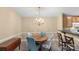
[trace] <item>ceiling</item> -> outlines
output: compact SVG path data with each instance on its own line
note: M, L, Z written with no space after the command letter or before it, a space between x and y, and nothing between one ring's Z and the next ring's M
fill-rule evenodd
M61 14L62 13L64 13L70 15L77 15L78 17L79 13L79 7L40 7L40 15L43 16L57 16ZM37 16L39 11L38 7L13 7L14 10L22 16L26 17L27 16Z

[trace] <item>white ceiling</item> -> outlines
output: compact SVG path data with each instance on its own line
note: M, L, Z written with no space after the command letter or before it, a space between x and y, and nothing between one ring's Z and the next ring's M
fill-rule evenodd
M62 13L64 13L70 15L77 15L78 17L79 13L79 7L40 7L40 15L43 16L57 16L61 14ZM16 7L12 8L17 11L16 12L20 14L22 16L37 16L38 14L38 7Z

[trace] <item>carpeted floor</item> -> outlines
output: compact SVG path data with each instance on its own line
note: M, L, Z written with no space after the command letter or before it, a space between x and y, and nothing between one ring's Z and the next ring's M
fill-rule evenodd
M53 39L52 42L52 49L51 47L52 51L61 51L61 47L58 47L58 41L55 39ZM26 40L25 40L21 42L21 47L20 51L28 51L28 45ZM15 50L15 51L19 51L18 48L18 46ZM43 49L43 51L44 51L44 50Z

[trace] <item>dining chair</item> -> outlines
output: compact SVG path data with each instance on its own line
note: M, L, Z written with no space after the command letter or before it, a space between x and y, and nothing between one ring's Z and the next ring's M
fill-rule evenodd
M47 33L48 39L47 41L43 43L42 47L49 51L53 50L52 49L52 41L54 37L54 33Z
M47 34L48 38L49 39L42 44L42 48L43 48L50 51L52 50L52 40L54 35L52 34L48 35L50 34Z
M65 49L68 51L75 51L75 48L74 41L73 37L70 37L65 35L66 45L67 48Z
M44 48L46 50L51 51L52 50L51 46L52 48L52 39L48 39L47 41L42 44L42 48Z
M63 38L61 33L57 33L58 39L59 43L58 41L58 46L62 46L62 51L65 50L66 50L66 42L64 38Z
M26 40L27 38L28 46L28 50L31 51L38 51L40 47L40 45L36 45L36 44L33 38L27 37Z

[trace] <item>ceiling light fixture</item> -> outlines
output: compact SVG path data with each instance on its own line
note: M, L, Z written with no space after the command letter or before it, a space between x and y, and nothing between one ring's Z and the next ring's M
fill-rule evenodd
M43 24L44 24L44 20L41 16L40 13L40 9L42 8L38 7L38 16L35 18L34 23L39 25L39 26Z

